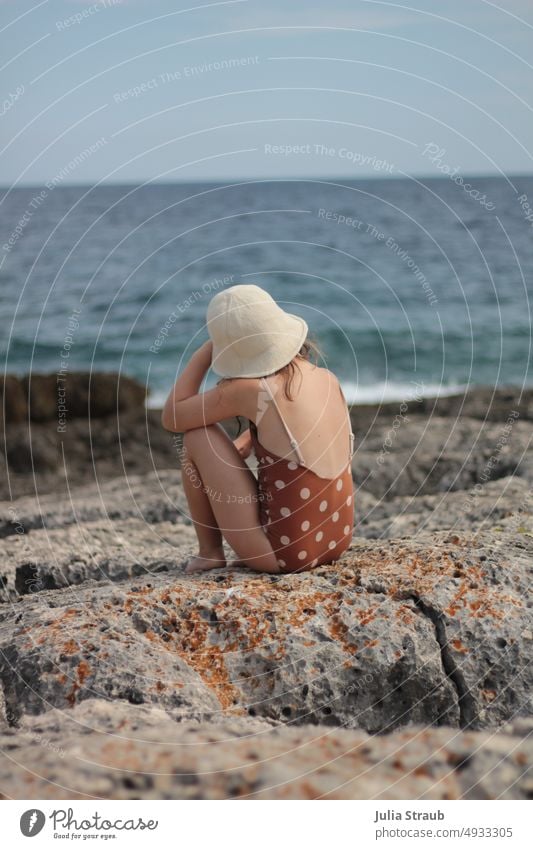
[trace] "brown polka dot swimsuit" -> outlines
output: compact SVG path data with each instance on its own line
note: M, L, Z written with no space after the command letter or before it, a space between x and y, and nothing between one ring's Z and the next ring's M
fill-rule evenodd
M354 518L354 496L351 469L351 459L353 455L353 435L350 428L350 449L346 467L339 476L333 479L322 478L303 464L303 459L297 443L287 426L266 380L262 378L262 383L274 404L299 462L280 457L262 446L257 437L256 424L249 422L252 441L258 465L258 482L261 524L271 544L283 572L298 572L336 561L348 548L352 538Z

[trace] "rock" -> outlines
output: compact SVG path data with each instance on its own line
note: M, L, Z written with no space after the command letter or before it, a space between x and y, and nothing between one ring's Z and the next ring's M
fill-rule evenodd
M0 409L3 413L5 423L18 423L23 422L27 419L28 411L27 401L25 391L19 378L13 375L2 375L0 378Z
M77 566L82 579L92 573L95 583L54 591L32 592L0 612L1 679L8 708L19 715L40 713L52 706L64 708L87 698L134 691L140 700L166 708L175 704L176 682L201 681L213 708L285 721L359 727L376 734L411 722L477 728L495 726L530 711L530 613L525 601L530 583L531 553L528 537L516 539L510 529L499 535L484 530L473 537L442 532L407 540L355 540L340 562L298 575L267 576L227 567L202 576L185 574L179 566L172 568L172 556L155 549L150 556L148 529L130 522L122 528L137 562L118 548L109 548L104 569L98 566L102 551L96 552L94 572L86 563ZM68 583L69 573L34 563L32 578ZM143 578L122 580L111 588L107 576L122 576L137 567ZM184 703L183 718L196 718L198 706L191 701ZM57 531L51 550L59 550L61 530ZM75 563L70 563L70 579L78 580ZM170 544L178 543L180 528L176 526ZM178 665L180 676L174 675L173 658ZM205 714L205 698L199 708Z
M154 574L173 570L193 551L196 539L192 526L177 525L169 522L161 522L154 526L137 518L109 521L86 521L58 528L37 530L25 534L15 533L4 540L2 547L3 558L0 564L0 601L13 601L23 595L80 584L90 581L108 581L115 582L140 575L147 579Z
M496 422L505 422L511 412L516 411L521 421L533 421L533 389L524 389L520 387L473 387L462 393L436 398L432 397L419 398L419 389L414 383L411 391L407 393L404 401L387 402L379 404L358 404L351 407L354 426L365 431L378 419L392 421L400 412L409 417L454 419L459 422L465 418Z
M172 707L178 694L187 693L189 680L201 680L216 710L230 710L279 720L344 725L378 731L411 721L454 724L460 721L455 690L443 668L433 624L410 603L399 603L356 591L349 579L340 581L333 570L317 570L311 581L287 576L276 580L226 568L207 579L175 573L164 578L154 574L149 581L125 581L112 589L107 585L39 592L5 608L0 625L0 675L7 705L13 714L40 713L52 705L63 708L90 697L104 697L133 689L143 702ZM205 701L189 705L188 718L205 712Z
M21 428L6 441L5 453L7 457L10 471L26 473L38 473L57 470L61 461L61 457L56 441L50 432L32 433L25 428Z
M73 417L60 435L54 421L12 423L6 428L4 502L0 504L0 631L0 732L6 757L0 764L2 784L13 798L52 798L71 787L74 798L319 798L532 798L533 786L523 775L531 760L531 648L533 632L529 594L533 556L533 478L529 394L520 399L520 417L507 427L508 406L517 399L500 392L485 422L475 393L464 400L470 417L440 416L417 412L391 434L391 421L382 414L365 434L362 414L354 467L356 535L340 562L299 575L269 576L229 567L200 575L186 575L182 566L196 544L179 476L179 437L161 429L158 411L132 409L93 420ZM102 396L104 409L119 386L111 381ZM90 402L81 392L80 409Z
M441 647L443 667L456 688L460 715L459 723L463 727L485 727L501 723L517 714L528 715L532 713L531 693L532 671L527 657L531 650L527 632L531 625L531 612L528 601L533 563L533 537L516 533L516 523L495 531L482 530L469 533L436 533L408 539L388 540L370 552L365 541L354 542L350 566L358 572L362 588L398 599L411 599L421 614L434 624L435 636Z
M59 405L65 405L67 421L74 417L102 417L133 409L142 409L147 395L146 388L132 378L122 374L101 372L67 372L64 376L60 373L44 374L32 373L24 376L20 381L29 407L31 420L36 422L57 421Z
M77 372L68 376L66 384L67 400L72 416L91 417L99 418L125 411L143 409L147 393L146 388L134 379L122 374L97 372L87 373Z
M480 527L492 528L498 526L508 518L519 515L530 497L531 487L525 479L510 476L465 490L445 492L437 495L413 496L398 496L387 500L374 498L368 492L360 491L356 497L356 535L378 539L404 538L445 529L467 532Z
M69 497L62 500L55 494L22 497L9 502L0 502L0 538L16 535L21 538L30 531L42 528L51 529L100 520L109 522L131 518L138 518L149 524L167 521L176 522L190 522L187 505L180 482L179 471L170 469L165 471L146 475L131 475L126 478L116 478L102 483L96 482L75 488L69 488ZM60 538L55 540L60 545Z
M29 412L29 416L32 421L40 422L57 420L58 393L57 374L41 374L33 373L24 376L21 381L26 396Z
M468 489L515 474L533 483L533 463L530 449L531 427L529 422L517 420L512 424L487 422L462 418L459 422L435 416L428 420L413 416L395 429L392 421L384 424L380 418L368 433L364 434L364 428L355 425L358 438L358 446L352 462L355 483L363 490L382 500L411 495L418 496Z
M18 729L0 733L0 749L7 755L0 759L0 786L9 799L319 799L531 799L531 784L526 772L533 764L532 722L516 736L512 726L503 733L459 732L455 729L412 726L386 735L370 736L359 730L325 729L305 724L297 728L240 717L222 716L215 723L177 722L173 716L157 707L91 698L67 712L53 709L38 717L26 717Z

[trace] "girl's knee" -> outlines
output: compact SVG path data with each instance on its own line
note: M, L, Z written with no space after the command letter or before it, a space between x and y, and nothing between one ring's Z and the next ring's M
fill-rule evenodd
M210 426L194 428L184 432L183 437L183 446L187 449L192 448L199 444L203 443L214 431L215 427L214 425L210 425Z

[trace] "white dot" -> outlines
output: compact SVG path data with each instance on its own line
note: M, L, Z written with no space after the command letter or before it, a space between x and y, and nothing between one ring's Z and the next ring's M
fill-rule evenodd
M333 522L337 522L339 518L339 514L340 513L336 512L331 517Z
M285 487L285 482L281 480L276 480L275 482L275 486L279 489L281 489Z
M273 458L269 457L271 456L266 456L266 461L271 464L274 462Z
M280 567L285 567L286 565L285 561L281 559L280 558L277 562Z
M302 531L306 531L308 530L310 526L310 522L306 520L301 525L301 527Z
M288 469L291 470L296 470L298 467L296 463L292 461L290 461L287 466Z
M322 531L320 531L316 534L315 539L317 541L321 541L324 535Z
M315 566L317 564L318 560L319 559L315 559L310 563L311 567Z
M337 543L334 541L330 541L328 545L329 550L330 549L334 549L336 547Z
M286 507L282 507L281 509L280 507L280 512L281 516L286 517L290 516L292 514L291 513L290 509Z
M343 483L342 479L339 479L337 482L336 487L337 491L339 491L342 489Z
M298 553L298 559L303 560L306 558L307 554L308 553L304 550L303 550Z
M327 509L328 505L328 501L324 500L320 503L319 508L319 509L322 513L323 512Z
M309 498L310 494L310 490L307 488L305 487L300 490L300 495L302 499L306 499Z
M351 495L347 497L346 503L348 506L351 505L352 500L352 496Z
M350 526L348 525L344 527L344 534L345 536L349 534L350 532Z
M287 545L290 543L290 539L288 536L284 535L280 537L280 541L283 545Z

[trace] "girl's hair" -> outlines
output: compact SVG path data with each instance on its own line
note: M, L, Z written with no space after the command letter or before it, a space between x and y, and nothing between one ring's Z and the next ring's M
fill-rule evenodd
M295 356L288 364L271 374L277 375L279 374L283 376L283 388L285 397L289 400L293 400L291 393L291 388L296 372L300 370L297 360L302 359L308 361L313 357L316 366L318 359L322 353L317 343L308 337L299 351ZM216 385L232 380L240 378L221 378ZM239 428L237 436L241 433L242 423L239 416L237 417Z

